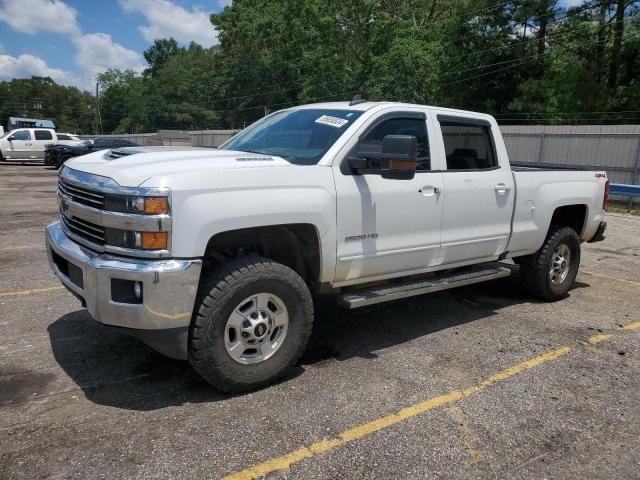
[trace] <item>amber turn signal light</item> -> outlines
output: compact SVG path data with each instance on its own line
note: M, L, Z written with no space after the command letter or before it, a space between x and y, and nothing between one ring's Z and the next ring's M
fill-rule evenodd
M142 249L149 250L166 250L168 246L168 232L141 232L141 245Z
M144 214L168 214L169 210L168 197L144 197Z
M393 170L416 170L416 161L410 160L390 160L389 164L389 168Z

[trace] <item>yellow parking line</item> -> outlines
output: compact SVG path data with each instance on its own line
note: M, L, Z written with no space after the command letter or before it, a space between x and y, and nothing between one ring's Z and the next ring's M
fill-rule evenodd
M593 276L600 277L625 283L631 284L636 286L640 286L640 282L633 281L629 280L598 273L582 270L580 272L587 275L591 275Z
M276 471L287 469L292 465L306 459L326 452L330 450L379 431L415 416L444 405L451 404L459 400L480 392L492 385L547 362L567 355L572 350L569 346L564 346L518 364L495 374L478 384L463 390L455 390L403 409L393 414L373 420L345 431L335 438L322 440L284 455L227 476L224 480L247 480L266 475Z
M594 345L610 338L612 336L609 334L601 334L599 335L595 335L591 336L588 340L588 343Z
M51 287L35 289L16 291L0 292L0 297L19 296L24 296L60 290L64 288L63 286L54 286L56 287Z
M463 410L459 407L454 405L449 408L448 411L454 421L456 422L458 430L462 435L464 444L474 462L478 462L483 459L483 455L476 447L477 443L478 443L475 435L466 421L466 416Z
M640 329L640 321L636 321L638 322L635 322L628 324L622 326L623 329L633 330L634 329Z

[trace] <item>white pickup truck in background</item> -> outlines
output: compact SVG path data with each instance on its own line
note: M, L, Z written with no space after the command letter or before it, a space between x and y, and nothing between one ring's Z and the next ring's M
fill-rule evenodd
M0 161L5 160L44 160L45 147L50 144L69 144L67 145L79 144L82 140L77 136L67 133L59 133L52 129L40 128L18 128L6 133L0 137Z
M67 161L59 176L60 221L47 226L48 253L53 270L99 322L124 329L170 357L188 359L197 371L214 386L227 391L242 391L275 381L304 351L312 327L316 294L335 294L340 305L350 309L508 276L514 267L496 262L513 257L526 285L535 296L550 301L566 297L579 270L581 242L601 240L607 224L603 223L608 184L605 172L511 168L498 125L490 115L410 104L362 101L307 105L270 114L241 132L218 149L125 148L93 153Z

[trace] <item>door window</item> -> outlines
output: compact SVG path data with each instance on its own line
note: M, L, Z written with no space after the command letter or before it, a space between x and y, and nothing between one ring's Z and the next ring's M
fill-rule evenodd
M46 130L35 130L35 139L38 140L52 140L53 138L52 134L50 131Z
M12 134L11 137L15 140L23 141L27 141L31 140L31 135L29 131L27 130L22 130Z
M416 171L428 171L431 169L430 158L430 154L426 123L425 119L413 118L392 118L382 122L373 128L360 142L360 148L366 151L381 152L383 138L387 135L410 135L416 137L417 141L417 162Z
M447 165L447 170L474 170L493 169L498 167L498 164L493 145L493 141L489 127L484 125L470 124L464 124L464 122L440 122L445 149Z

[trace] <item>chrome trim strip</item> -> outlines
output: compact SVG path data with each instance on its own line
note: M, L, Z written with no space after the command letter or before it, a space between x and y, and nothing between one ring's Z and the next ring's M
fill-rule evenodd
M170 256L170 250L152 250L132 249L105 245L105 252L112 253L118 255L122 255L126 256L148 258L165 258ZM169 236L168 242L170 246L171 236Z

